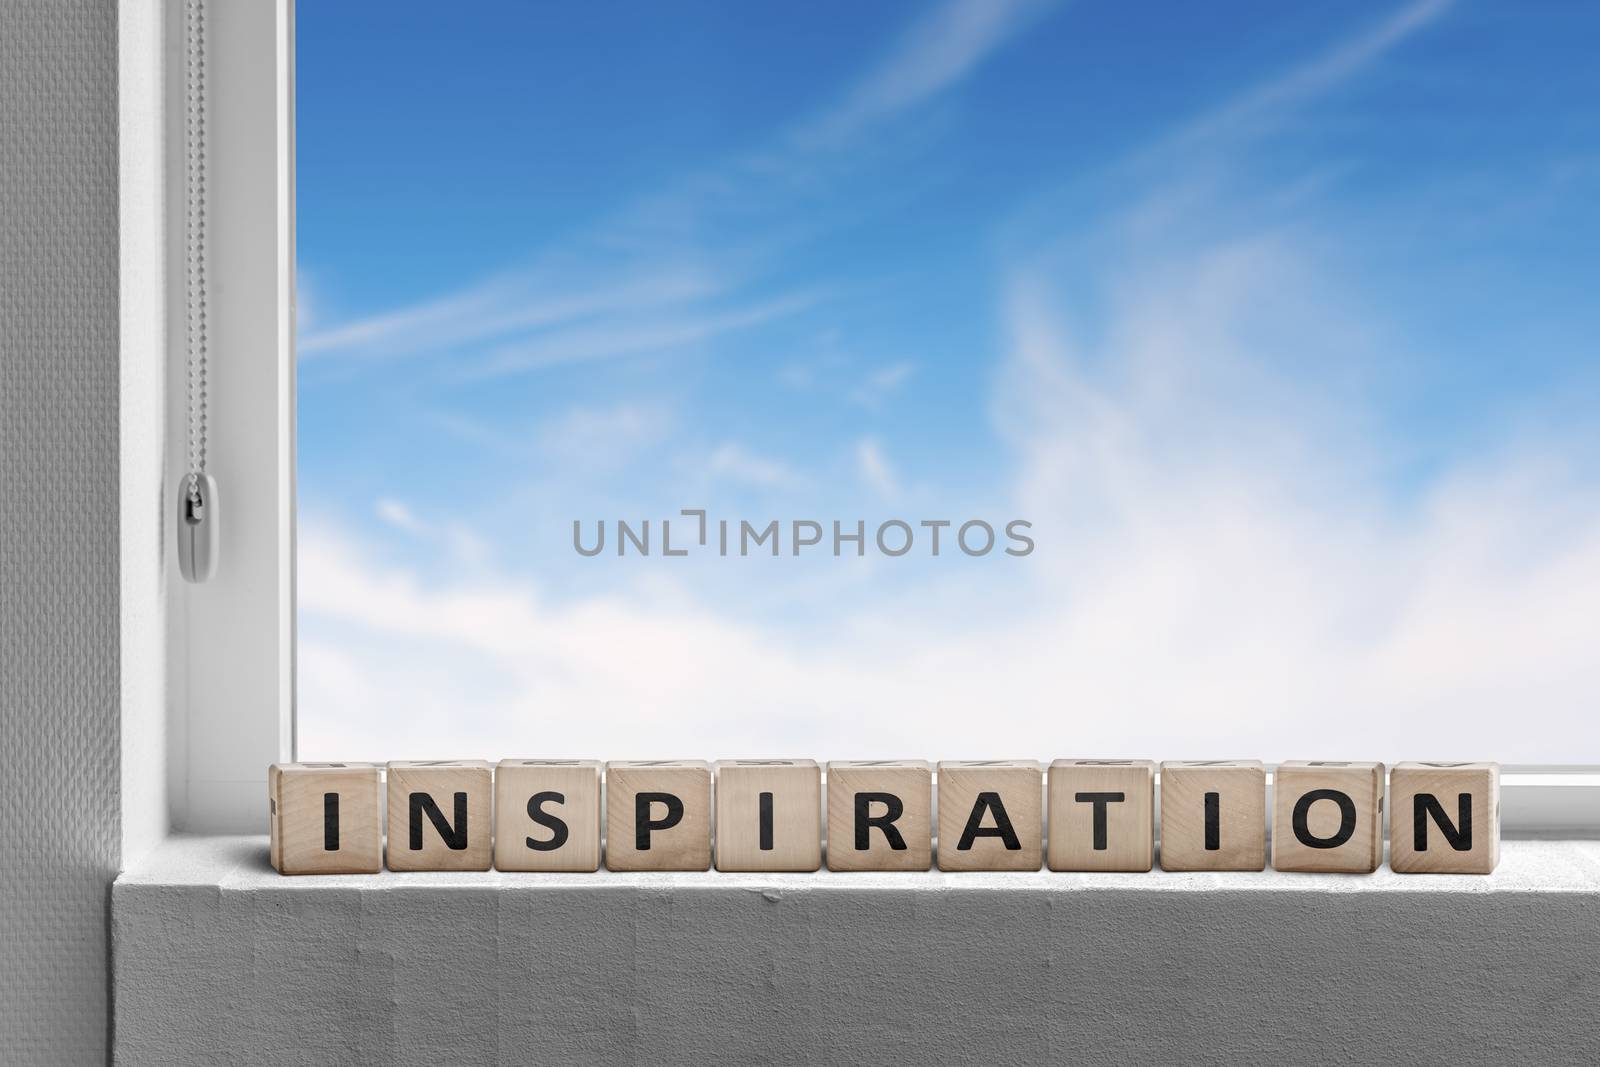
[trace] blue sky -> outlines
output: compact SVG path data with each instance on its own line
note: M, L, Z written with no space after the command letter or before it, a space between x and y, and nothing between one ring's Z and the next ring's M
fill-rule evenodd
M554 737L571 748L615 757L613 738L662 743L692 729L748 750L846 756L848 746L951 745L975 702L994 706L995 739L1026 751L1061 743L1061 706L1120 709L1081 744L1218 743L1193 725L1194 709L1219 708L1252 755L1306 757L1304 718L1358 702L1365 742L1425 744L1465 701L1478 727L1456 743L1547 760L1539 739L1508 738L1500 708L1536 697L1547 737L1592 715L1596 658L1578 592L1600 581L1597 440L1600 206L1600 74L1588 56L1600 13L1580 4L1149 5L953 0L936 4L322 5L297 14L297 145L300 288L301 734L312 755L436 755L439 715L473 755L519 755L530 719L582 708ZM570 550L571 521L669 516L688 506L736 519L1028 518L1039 548L1028 558L583 560Z

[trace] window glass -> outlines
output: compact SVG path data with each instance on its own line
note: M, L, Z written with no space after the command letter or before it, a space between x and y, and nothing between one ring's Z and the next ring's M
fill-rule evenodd
M1575 4L1142 5L972 0L932 4L385 3L302 4L297 17L299 326L299 743L308 759L473 756L1119 756L1600 761L1595 593L1600 587L1597 337L1600 333L1600 69L1589 54L1600 10Z

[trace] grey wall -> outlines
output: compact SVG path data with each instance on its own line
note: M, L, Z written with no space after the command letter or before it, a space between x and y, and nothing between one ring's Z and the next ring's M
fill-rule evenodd
M118 315L117 10L112 0L5 0L0 9L0 469L0 811L0 1001L0 1057L7 1065L102 1063L108 1042L107 917L109 886L118 864Z

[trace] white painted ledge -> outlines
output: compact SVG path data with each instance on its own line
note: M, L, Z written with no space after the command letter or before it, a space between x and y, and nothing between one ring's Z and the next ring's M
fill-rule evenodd
M671 1064L1267 1062L1285 1064L1407 1060L1414 1063L1600 1063L1600 841L1508 841L1494 876L1234 874L614 874L395 874L285 878L268 868L264 838L174 838L115 884L113 910L118 1064Z
M1042 891L1057 893L1128 891L1159 892L1229 891L1246 892L1436 893L1570 892L1600 894L1600 840L1523 840L1503 842L1502 860L1494 875L1399 875L1385 866L1370 876L1264 872L1184 873L1157 871L1133 874L1033 872L985 873L862 873L750 874L691 872L561 874L537 872L447 872L282 876L269 866L266 837L218 837L178 835L168 839L147 861L117 879L118 893L144 888L202 886L241 892L329 892L381 893L401 889L439 888L522 891L638 889L665 891L775 890L779 892L883 890L916 894L949 890Z

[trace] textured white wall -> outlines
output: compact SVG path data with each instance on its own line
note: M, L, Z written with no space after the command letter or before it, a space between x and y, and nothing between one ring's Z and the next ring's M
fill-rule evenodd
M107 908L119 856L118 601L119 597L117 7L111 0L8 0L0 5L0 455L0 811L0 1060L9 1065L60 1064L78 1067L104 1062L108 1032Z
M177 839L115 886L118 1067L296 1064L416 1067L495 1065L700 1065L1277 1064L1593 1065L1600 1062L1600 843L1510 841L1495 876L1229 874L1009 875L457 874L279 877L267 866L265 839Z

